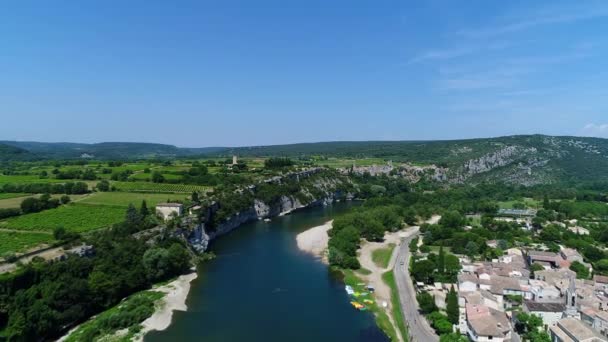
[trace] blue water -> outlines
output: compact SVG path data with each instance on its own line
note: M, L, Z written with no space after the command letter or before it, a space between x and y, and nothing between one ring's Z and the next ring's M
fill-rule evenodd
M273 219L271 223L257 222L242 226L233 232L214 241L210 248L218 257L201 266L198 271L199 277L193 281L191 291L187 301L189 311L174 313L172 325L165 331L149 333L145 338L145 342L176 341L315 341L348 341L387 342L388 338L375 326L373 314L356 311L350 304L341 281L329 272L328 267L311 256L299 251L296 244L296 235L308 228L322 224L352 205L345 203L338 203L331 206L306 209L286 216Z

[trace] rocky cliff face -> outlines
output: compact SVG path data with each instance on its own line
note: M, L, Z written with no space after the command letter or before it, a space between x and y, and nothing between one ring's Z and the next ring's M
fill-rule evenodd
M248 208L235 213L210 230L206 228L209 222L204 222L197 225L188 234L187 239L193 248L199 252L204 252L208 247L210 241L235 229L244 224L252 221L270 218L286 214L298 209L314 206L330 204L339 198L352 199L353 195L349 193L345 193L339 188L343 181L329 177L318 177L301 188L296 194L284 195L280 196L278 200L272 203L266 203L259 198L255 198L252 205ZM289 175L289 180L299 182L303 179L307 179L315 173L306 173L306 174ZM219 208L219 204L214 204L208 208L206 217L211 217ZM281 179L274 178L265 182L278 182L280 185ZM250 186L247 191L255 191L255 186Z

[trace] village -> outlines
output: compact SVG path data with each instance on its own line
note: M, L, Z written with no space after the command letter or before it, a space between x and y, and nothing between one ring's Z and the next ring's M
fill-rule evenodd
M420 303L420 294L432 296L438 311L445 311L451 290L458 290L458 322L451 327L453 332L467 337L470 341L545 341L536 332L546 332L552 342L591 342L608 341L608 276L595 275L587 279L577 279L577 273L571 269L573 263L582 264L589 274L593 274L593 268L578 250L560 245L558 251L549 251L545 245L537 244L508 248L500 255L490 261L476 261L465 255L456 255L460 267L455 283L445 282L426 283L417 280L416 287ZM536 215L536 210L499 210L497 220L521 223L521 229L530 230L532 218ZM590 231L576 225L576 219L565 223L553 222L579 235L588 235ZM413 254L415 261L425 260L431 255L420 251ZM485 242L488 248L497 248L501 241L489 240ZM427 314L427 318L433 326L433 318ZM419 304L424 314L423 304ZM417 244L422 245L422 238Z

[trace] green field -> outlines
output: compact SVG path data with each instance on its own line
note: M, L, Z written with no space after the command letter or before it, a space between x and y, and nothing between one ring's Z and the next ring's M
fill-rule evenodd
M51 178L41 179L36 175L0 175L0 186L7 184L13 184L36 183L64 183L69 180L63 180L55 179Z
M130 192L147 192L170 193L191 193L194 191L198 191L203 192L210 191L212 188L208 186L193 185L179 184L161 183L139 182L111 182L111 184L121 191Z
M372 259L375 264L379 267L383 268L387 268L389 264L394 248L395 248L395 244L391 243L387 248L379 248L372 251Z
M7 199L22 197L29 195L25 193L0 193L0 200Z
M14 194L20 197L15 197L3 199L0 199L0 209L9 208L19 208L22 202L25 198L32 197L39 197L39 194L34 194L30 195L26 194ZM88 195L68 195L72 201L74 201L86 196ZM55 194L51 196L58 199L64 195L61 194Z
M130 176L129 179L132 179L138 181L146 181L150 180L152 176L151 173L137 173ZM181 175L162 173L162 176L167 180L179 180L183 177Z
M405 320L400 302L398 289L396 284L393 271L387 271L382 276L383 281L391 288L391 304L393 316L395 322L404 340L408 341L408 332L407 328L405 324Z
M36 233L24 232L8 232L0 231L0 255L3 255L8 252L20 252L44 243L49 243L54 240L51 234Z
M84 232L101 228L108 227L123 220L125 215L125 209L122 207L87 205L78 203L64 206L36 213L24 215L8 219L0 223L0 228L26 230L51 231L58 226L64 226L68 231L79 232Z
M517 203L522 203L528 208L536 209L540 208L543 204L539 201L531 198L520 198L522 199L508 201L504 201L498 202L499 208L504 209L512 209L514 204Z
M78 202L83 204L119 206L127 207L131 203L138 207L141 205L142 200L146 200L148 207L153 207L158 203L172 201L184 201L188 195L182 194L166 194L144 193L111 192L97 192Z

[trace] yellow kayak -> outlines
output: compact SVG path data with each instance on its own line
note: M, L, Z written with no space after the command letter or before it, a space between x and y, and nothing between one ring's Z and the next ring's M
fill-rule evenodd
M363 309L364 308L364 304L363 306L362 304L355 301L351 301L353 302L350 302L352 306L359 310Z

